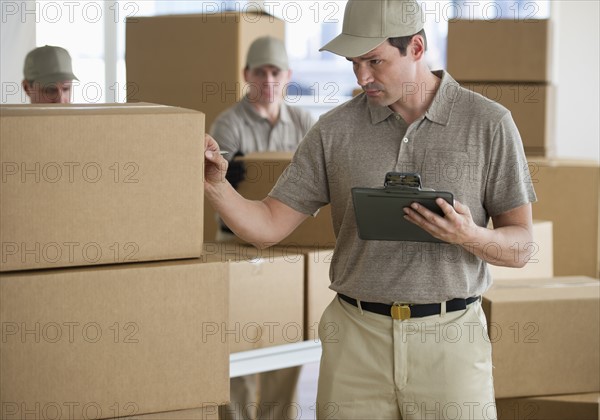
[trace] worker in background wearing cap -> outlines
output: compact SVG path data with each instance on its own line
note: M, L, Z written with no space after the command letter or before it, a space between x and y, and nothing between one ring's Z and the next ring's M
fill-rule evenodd
M50 46L46 45L35 49L29 52L25 58L24 69L24 79L22 83L23 88L30 99L32 104L41 103L61 103L65 104L71 102L71 95L72 81L79 79L73 74L71 58L67 50L57 46Z
M286 104L284 100L285 90L291 79L287 53L284 44L281 40L268 36L256 39L251 45L247 53L246 65L243 72L246 83L246 93L240 101L217 117L211 128L211 134L218 141L221 150L230 152L224 157L231 161L236 156L256 152L279 151L295 151L299 143L315 122L310 113L300 108ZM220 407L220 419L280 419L285 417L294 399L300 366L261 374L231 379L231 404ZM244 170L239 162L230 162L227 178L234 184L241 180ZM232 239L233 234L223 224L217 234L217 241Z
M507 108L463 88L445 71L431 71L424 60L426 41L422 10L416 0L347 0L342 33L323 48L348 59L364 92L322 116L299 145L290 167L293 172L310 176L282 176L264 201L245 200L222 177L224 161L218 153L218 145L210 136L206 137L205 193L209 201L236 235L254 244L275 244L321 207L330 202L336 245L330 268L331 288L338 294L323 313L320 323L322 350L317 399L317 418L404 419L495 419L496 415L492 373L491 347L480 297L493 282L487 264L523 267L531 256L526 247L532 242L531 202L536 201L519 133ZM352 187L381 187L387 172L420 172L424 187L454 192L454 207L441 199L436 200L443 217L415 203L397 212L444 243L362 240L358 236L351 191ZM494 229L486 228L491 217Z

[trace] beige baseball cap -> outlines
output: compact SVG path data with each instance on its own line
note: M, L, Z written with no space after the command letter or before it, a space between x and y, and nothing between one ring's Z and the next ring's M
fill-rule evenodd
M415 0L348 0L345 10L342 33L319 50L328 51L341 56L350 58L360 56L376 48L389 38L396 37L410 36L419 32L424 26L423 14L419 3Z
M288 56L283 41L274 37L266 36L256 39L251 45L247 54L247 66L252 69L265 65L272 65L280 69L285 71L289 69Z
M24 76L25 80L37 82L43 85L69 80L78 80L72 71L72 62L68 51L60 47L47 45L35 49L29 52L25 58L24 69Z

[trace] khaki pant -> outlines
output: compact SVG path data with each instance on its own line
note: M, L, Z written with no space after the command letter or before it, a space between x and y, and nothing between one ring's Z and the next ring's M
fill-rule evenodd
M297 383L301 367L290 368L234 378L230 382L231 400L230 404L219 407L219 420L270 420L295 419L299 410L298 405L294 402Z
M319 328L319 335L323 346L317 397L317 419L495 419L496 415L492 376L491 347L487 334L485 317L479 301L474 302L465 310L403 321L365 311L335 297L323 314ZM446 309L442 303L442 313Z

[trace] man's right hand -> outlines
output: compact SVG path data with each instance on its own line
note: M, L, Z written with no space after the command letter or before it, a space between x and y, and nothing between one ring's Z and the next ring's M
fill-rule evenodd
M220 154L220 150L218 145L214 138L207 134L205 136L205 178L204 180L206 189L207 186L218 187L218 185L226 183L226 176L228 165L228 161Z

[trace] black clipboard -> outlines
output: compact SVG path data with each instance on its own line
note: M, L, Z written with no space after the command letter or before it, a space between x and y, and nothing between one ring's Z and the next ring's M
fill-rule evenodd
M409 207L412 203L417 202L438 215L443 216L443 212L435 202L436 198L442 198L452 206L454 199L452 192L422 189L419 174L390 172L386 175L386 179L383 188L372 188L356 187L351 189L359 237L365 240L430 242L445 243L404 218L403 207Z

